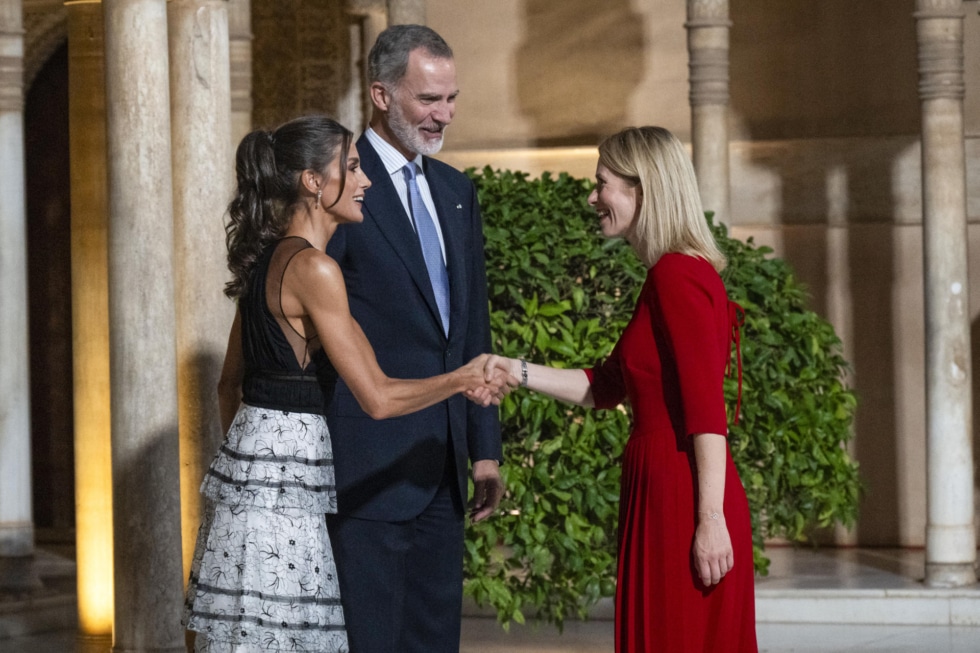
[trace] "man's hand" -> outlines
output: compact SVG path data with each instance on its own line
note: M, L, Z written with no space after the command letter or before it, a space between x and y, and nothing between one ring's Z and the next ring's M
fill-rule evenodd
M488 459L473 462L474 495L471 506L470 515L473 522L478 522L492 515L496 510L502 498L504 488L499 469L499 465L496 460Z
M507 376L499 371L491 373L486 373L485 382L483 386L472 390L468 390L463 393L468 399L481 406L486 407L492 404L499 405L502 399L511 392L512 387Z

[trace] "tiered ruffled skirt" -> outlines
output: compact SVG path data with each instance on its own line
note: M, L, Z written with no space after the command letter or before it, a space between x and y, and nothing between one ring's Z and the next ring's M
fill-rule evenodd
M325 513L337 511L329 431L323 416L242 406L200 489L207 504L195 551L184 609L184 625L197 633L195 650L212 652L281 651L348 652L348 647L334 559L325 522Z

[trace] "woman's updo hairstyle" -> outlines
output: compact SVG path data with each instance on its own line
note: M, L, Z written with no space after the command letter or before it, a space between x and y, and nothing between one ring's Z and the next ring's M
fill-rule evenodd
M324 173L335 158L340 157L340 189L331 206L343 195L346 180L347 154L353 137L351 132L333 119L320 115L312 115L295 119L280 126L275 131L257 130L245 136L236 151L237 194L228 206L229 220L225 230L229 269L234 277L226 285L225 294L232 298L241 297L245 292L253 265L266 247L285 233L295 207L301 200L301 175L306 169Z

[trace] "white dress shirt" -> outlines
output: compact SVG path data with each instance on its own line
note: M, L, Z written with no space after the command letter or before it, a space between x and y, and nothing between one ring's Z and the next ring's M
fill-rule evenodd
M390 176L405 211L406 218L412 223L413 231L415 227L411 216L408 189L403 169L408 162L398 150L369 127L365 133L367 138L381 159ZM444 262L446 258L444 237L442 232L441 225L424 172L422 155L416 154L414 161L417 166L416 180L422 200L436 224L439 240Z

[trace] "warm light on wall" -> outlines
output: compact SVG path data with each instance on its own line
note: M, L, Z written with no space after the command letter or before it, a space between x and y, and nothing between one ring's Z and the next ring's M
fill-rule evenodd
M80 390L76 384L75 396L76 408L76 548L79 633L92 636L111 635L113 622L113 551L111 473L108 414L101 426L94 420L83 429L78 426ZM108 392L102 400L108 409Z
M111 638L114 618L112 490L109 361L106 162L104 63L102 36L102 8L99 2L66 2L69 36L69 127L70 149L72 297L76 502L76 544L79 632L85 637Z
M207 468L201 456L202 438L199 426L203 409L201 405L202 390L198 386L194 366L184 363L180 368L178 383L180 410L180 479L183 576L185 583L189 575L199 526L201 522L202 502L199 489Z
M113 618L113 544L108 311L108 299L105 225L88 224L75 205L73 182L72 253L73 279L73 341L76 509L76 543L79 625L81 634L98 636L111 635ZM96 219L105 220L104 213Z

